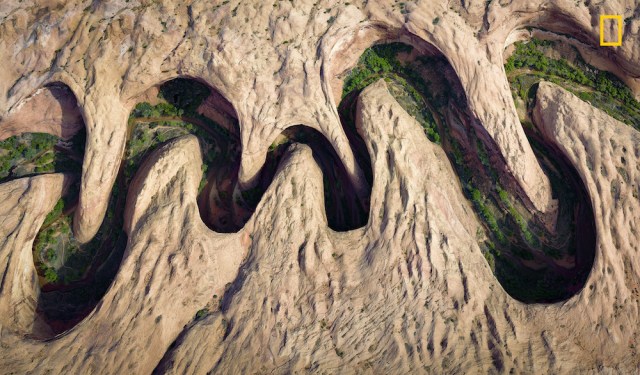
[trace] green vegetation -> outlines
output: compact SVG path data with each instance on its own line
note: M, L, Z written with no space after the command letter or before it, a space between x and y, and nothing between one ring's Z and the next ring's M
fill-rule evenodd
M203 309L198 310L195 315L195 320L199 320L205 317L209 314L209 310L207 308L203 308Z
M357 93L370 84L382 78L389 83L397 85L398 89L394 96L406 104L405 109L420 122L429 139L436 143L440 143L440 135L437 130L437 126L430 109L424 98L427 94L427 86L419 73L408 64L402 63L398 58L398 54L411 54L413 47L400 43L392 43L384 45L377 45L365 50L358 63L351 71L345 79L343 89L343 98L352 92Z
M527 102L530 97L531 87L541 80L546 80L560 85L572 92L582 99L589 102L594 106L606 112L613 117L640 130L640 102L636 101L631 91L625 84L612 74L598 69L586 63L578 56L573 63L564 58L556 59L550 58L545 55L556 47L556 42L534 39L527 43L515 42L515 50L505 65L513 92Z
M513 254L522 259L529 260L534 258L531 252L523 249L525 247L538 248L539 243L536 237L530 229L529 224L517 208L512 204L508 194L499 184L499 175L490 162L487 150L482 142L476 138L476 154L481 168L472 171L468 163L463 158L460 144L453 138L447 138L451 148L448 153L463 184L463 190L470 199L476 211L489 231L489 237L485 242L485 257L493 269L497 258L502 261L502 254ZM474 136L472 131L468 136ZM518 243L524 239L524 244Z
M0 142L0 183L17 178L43 173L64 172L78 172L81 168L81 160L74 159L75 153L74 143L84 143L84 131L70 141L63 141L53 135L41 133L26 133L12 137Z
M569 295L587 277L583 270L589 267L589 260L585 261L572 277L557 274L557 267L551 265L557 260L571 262L576 250L576 227L574 213L578 204L577 195L570 190L580 183L579 179L565 177L573 172L554 154L543 145L531 139L535 151L551 179L555 197L561 202L557 230L551 234L538 217L530 212L526 203L518 199L519 193L517 185L503 172L506 168L502 159L491 157L497 150L486 134L481 137L476 132L463 90L447 60L441 56L421 56L414 58L411 47L397 43L375 46L365 51L356 66L344 80L343 99L340 112L346 130L354 126L353 104L355 95L365 87L381 78L387 82L390 92L402 107L422 124L430 140L442 145L458 175L463 192L470 201L484 227L476 235L488 263L507 291L520 300L534 302L559 300ZM529 103L534 97L531 88L543 77L548 76L559 82L590 82L591 76L565 61L553 60L536 50L523 45L517 45L518 52L506 63L515 94ZM600 84L600 90L623 100L629 100L622 87ZM600 93L592 89L581 95L597 97ZM536 128L529 123L524 125L528 136ZM596 72L592 80L597 88L597 80L606 76ZM544 72L531 72L530 65ZM586 212L580 220L589 221ZM509 192L501 186L509 186ZM574 83L573 89L580 88ZM548 47L546 42L540 46Z
M509 197L508 193L499 186L495 187L503 207L506 207L511 218L511 219L515 221L526 243L534 247L540 246L533 233L529 229L527 221L523 217L513 205Z
M401 65L396 56L399 53L410 53L413 48L400 42L386 45L375 46L366 50L360 58L357 66L353 68L344 81L343 92L343 98L347 94L353 91L359 91L381 78L387 73L391 73L402 69Z
M44 272L45 278L45 280L49 283L53 283L57 281L58 277L57 273L56 273L55 269L51 268L46 268Z
M53 135L41 133L26 133L8 138L0 143L0 183L5 182L12 179L46 173L64 172L79 176L81 170L85 140L84 130L79 132L72 138L68 140L63 140ZM41 230L34 241L34 261L39 274L46 283L57 283L68 279L68 273L59 271L64 259L59 254L69 255L76 251L77 247L71 247L60 237L70 233L70 222L58 222L64 210L73 203L61 198L56 204L53 209L44 220ZM74 192L75 185L70 189Z
M39 233L34 241L33 249L34 251L34 259L40 274L44 279L47 284L57 283L68 284L78 281L82 276L87 266L77 258L81 258L85 262L89 260L73 238L71 229L72 225L72 221L70 215L65 215L64 211L70 207L73 208L73 203L68 200L72 193L57 202L54 208L47 216ZM82 267L77 267L79 262ZM69 261L73 259L74 263Z
M472 202L473 202L475 207L488 226L491 231L501 243L505 243L506 239L500 228L494 215L490 211L485 203L485 199L482 194L477 188L472 187L468 190L470 190Z
M65 206L65 204L64 199L60 199L56 204L53 209L46 217L44 222L43 223L43 227L47 227L51 225L62 213Z
M184 115L184 111L166 102L161 102L154 106L146 102L142 102L137 104L130 114L130 118L149 118L172 117L180 117Z

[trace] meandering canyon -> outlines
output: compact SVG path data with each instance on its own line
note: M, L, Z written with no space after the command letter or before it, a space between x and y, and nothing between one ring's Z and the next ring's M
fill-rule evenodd
M640 6L632 1L305 1L27 1L10 0L0 3L0 56L5 57L0 86L0 373L602 373L628 373L638 370L640 302ZM599 47L599 15L622 14L623 44L618 47Z

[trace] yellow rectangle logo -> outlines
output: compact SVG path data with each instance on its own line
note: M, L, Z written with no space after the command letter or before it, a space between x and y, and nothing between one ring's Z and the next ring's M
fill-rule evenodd
M622 15L600 15L600 46L622 46L623 26L623 22ZM617 20L617 31L618 29L617 37L618 35L617 41L610 42L605 42L605 34L604 32L605 20Z

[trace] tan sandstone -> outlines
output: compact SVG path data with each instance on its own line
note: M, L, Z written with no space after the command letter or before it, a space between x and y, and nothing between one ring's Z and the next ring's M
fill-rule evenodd
M30 250L40 224L64 189L65 177L56 174L16 180L0 186L0 215L2 274L0 301L0 372L27 373L193 373L288 372L339 373L509 373L629 373L638 369L639 280L639 133L551 84L540 84L534 118L542 133L568 157L585 184L594 209L597 230L596 259L585 288L568 301L550 305L526 305L509 298L491 272L475 239L479 224L442 149L428 140L421 129L379 82L363 91L358 102L358 128L369 150L374 174L369 220L366 227L338 234L327 227L321 173L307 146L292 145L251 219L238 233L222 234L209 230L201 221L195 200L202 167L197 142L192 136L174 140L156 151L138 172L129 192L125 217L129 241L118 275L96 309L71 330L46 342L30 336L45 331L33 309L38 296ZM550 187L522 131L502 65L504 48L513 41L518 30L531 25L574 36L587 45L597 40L597 15L602 11L633 17L634 1L535 1L406 2L404 11L392 1L246 2L173 4L157 2L22 2L10 0L0 3L0 56L8 57L0 74L0 129L5 127L46 83L63 82L75 93L88 132L75 234L88 241L100 226L125 147L127 117L137 98L155 85L177 76L195 77L214 87L232 104L239 120L242 146L241 182L249 187L259 172L271 142L288 126L302 124L317 128L333 145L362 195L368 190L337 115L339 77L371 43L401 36L426 50L427 43L444 54L458 73L478 129L485 132L535 206L543 210L551 203ZM639 20L631 20L623 47L603 52L627 81L640 77ZM196 322L193 315L207 305L214 313Z

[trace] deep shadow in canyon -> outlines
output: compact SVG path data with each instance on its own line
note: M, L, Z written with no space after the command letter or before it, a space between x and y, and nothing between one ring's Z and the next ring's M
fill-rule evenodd
M76 176L76 183L47 218L34 242L34 260L42 289L36 310L52 328L52 332L36 332L33 337L46 338L72 328L88 314L105 294L118 271L128 239L123 230L123 217L129 183L144 160L159 146L176 137L192 133L199 139L203 160L203 175L197 200L202 220L212 230L222 233L238 232L250 218L273 179L279 164L292 143L308 144L323 175L325 207L329 227L339 232L366 226L369 215L369 190L366 197L358 197L345 169L333 146L321 132L302 124L286 128L271 146L255 185L249 189L241 190L238 183L241 148L238 117L232 105L219 92L202 81L182 76L155 86L132 111L127 124L127 146L104 220L96 236L87 244L78 244L73 237L71 221L77 200L85 140L84 129L80 129L70 141L35 138L37 151L30 150L33 136L26 136L20 157L52 154L53 165L21 176L62 171ZM527 303L549 303L565 300L583 288L593 264L595 253L595 222L589 197L579 175L565 157L530 126L525 126L525 132L542 167L551 180L554 197L560 204L557 225L550 230L544 225L550 219L536 212L508 170L495 144L470 111L461 85L448 60L428 44L408 38L401 43L380 44L365 50L357 65L344 78L343 98L339 106L339 115L352 150L369 186L373 184L370 155L355 125L355 104L361 89L381 78L385 79L392 95L422 125L426 137L443 148L460 181L460 187L476 212L485 230L476 237L485 258L503 287L514 298ZM78 117L80 113L65 113L68 118ZM21 140L11 139L6 142L10 146ZM62 92L73 95L70 89L61 88ZM80 111L67 106L66 111ZM9 173L16 172L12 163Z
M127 142L126 149L110 199L105 218L96 236L87 245L76 242L71 229L73 213L78 199L81 164L73 171L77 178L77 183L59 202L46 219L34 242L34 260L40 276L41 292L36 310L51 327L51 332L33 332L34 338L45 339L69 330L89 314L104 295L118 272L128 240L123 228L123 218L129 184L146 158L161 145L177 137L192 134L198 138L203 158L203 175L197 200L202 220L212 230L222 233L231 233L240 230L251 216L264 193L271 183L280 162L292 143L305 143L311 147L314 158L323 172L326 211L329 226L337 231L354 229L366 225L369 208L358 199L345 170L330 142L318 131L306 126L296 126L286 129L270 149L256 185L251 189L242 191L237 184L241 150L237 116L233 107L222 95L202 81L189 78L176 78L152 88L142 96L148 101L139 102L131 112L127 126ZM84 153L84 130L79 132L81 141L75 147L75 159L82 161ZM361 139L350 137L361 149L364 145Z
M566 158L547 142L527 131L530 143L543 169L551 179L554 198L558 199L560 207L556 226L549 230L545 224L551 219L535 211L523 191L510 173L496 145L468 108L464 91L454 70L444 56L430 45L410 37L401 37L399 41L376 45L364 51L357 64L344 77L343 99L340 105L340 112L346 129L353 126L353 109L357 96L363 88L380 79L385 79L391 93L406 111L419 121L428 139L442 147L459 179L461 189L473 207L484 228L484 233L477 233L478 242L487 261L502 286L514 298L527 303L551 303L567 299L583 288L593 263L595 252L595 223L589 197L579 176Z
M313 157L323 173L324 202L329 227L336 231L346 231L362 227L368 222L371 179L371 171L369 155L356 155L357 160L364 173L369 188L365 200L359 197L340 159L332 145L322 133L310 127L302 125L297 125L285 129L271 146L264 166L261 172L257 189L263 193L275 176L277 168L290 145L294 143L306 144L312 149ZM357 134L345 129L353 150L366 149L364 142Z

